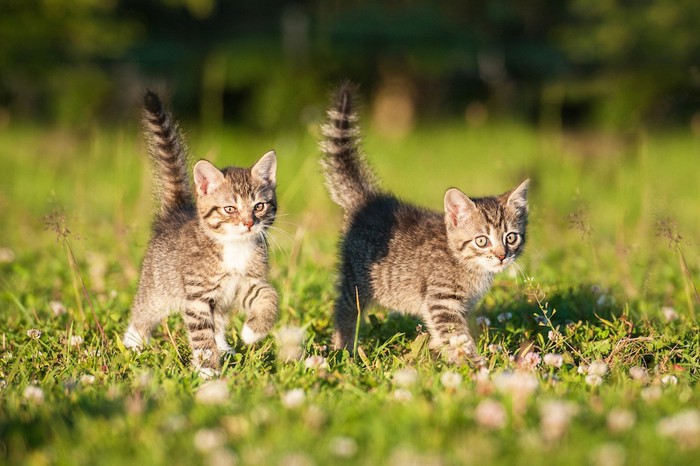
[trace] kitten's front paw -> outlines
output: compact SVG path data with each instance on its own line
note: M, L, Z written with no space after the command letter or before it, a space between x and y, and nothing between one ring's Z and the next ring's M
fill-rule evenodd
M235 351L225 340L225 338L218 338L217 336L216 340L216 344L219 351L222 356L230 356L235 355Z
M193 368L202 379L209 379L217 376L220 374L219 367L219 356L218 351L214 351L210 349L194 349L192 357L192 364Z
M246 345L250 345L260 340L266 336L266 333L258 333L254 331L246 324L245 324L241 332L241 338Z
M144 340L138 332L133 325L130 325L122 338L122 342L127 349L129 349L140 352L144 346Z
M486 360L481 356L478 353L476 345L472 338L467 335L463 334L450 337L448 345L443 349L443 353L449 362L454 364L461 365L469 363L478 368L486 366Z

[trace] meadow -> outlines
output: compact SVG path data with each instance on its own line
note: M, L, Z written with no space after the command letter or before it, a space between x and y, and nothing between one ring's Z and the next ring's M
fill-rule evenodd
M475 314L479 350L488 358L488 370L451 366L429 352L421 322L374 307L363 320L356 357L329 348L340 210L329 201L319 174L316 125L271 135L230 128L206 132L184 122L191 153L221 165L249 165L270 148L277 150L279 214L273 234L271 278L281 295L280 321L271 336L250 348L239 343L240 315L227 335L237 354L226 357L220 379L205 382L191 371L186 331L179 316L172 316L155 334L150 348L140 354L126 350L121 343L153 212L151 172L136 122L115 128L50 129L10 124L0 131L0 464L71 464L337 465L576 464L604 465L696 464L700 447L700 329L698 325L700 273L700 137L686 130L575 133L533 128L513 121L475 127L456 121L422 125L400 140L367 129L363 146L383 185L411 202L441 210L444 191L453 185L474 196L504 192L531 177L529 241L517 268L501 274Z

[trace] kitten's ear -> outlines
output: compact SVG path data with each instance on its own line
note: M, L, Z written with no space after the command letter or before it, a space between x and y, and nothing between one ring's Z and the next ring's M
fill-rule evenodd
M205 160L199 160L194 167L193 172L197 193L200 195L205 195L210 193L219 187L224 180L224 176L222 172L212 164Z
M269 151L261 157L257 163L250 169L253 176L273 185L276 185L276 155L274 151Z
M527 179L517 187L507 195L506 205L507 205L518 211L523 210L527 213L528 209L527 194L530 181L531 180Z
M451 188L446 193L444 199L444 206L447 220L451 223L452 226L457 226L461 219L469 216L477 210L475 203L459 190L455 188Z

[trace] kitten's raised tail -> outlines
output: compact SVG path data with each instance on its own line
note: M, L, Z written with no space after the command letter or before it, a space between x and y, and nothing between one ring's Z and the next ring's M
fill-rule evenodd
M327 112L328 120L321 128L324 139L321 143L321 149L323 153L321 163L327 186L332 200L346 210L346 215L351 214L365 204L368 199L377 193L376 180L371 170L360 151L359 129L356 123L357 119L352 103L355 86L350 83L345 83L336 90L332 105Z
M166 112L160 99L154 92L147 91L144 97L143 123L151 157L155 166L156 175L160 181L156 193L160 201L160 216L177 209L189 207L193 204L192 193L187 170L186 148L180 137L177 126Z

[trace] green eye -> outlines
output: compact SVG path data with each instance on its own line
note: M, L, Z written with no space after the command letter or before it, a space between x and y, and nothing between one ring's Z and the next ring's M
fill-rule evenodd
M261 202L254 204L254 211L259 212L261 212L265 207L265 203Z
M228 214L232 214L236 212L236 208L233 206L227 206L223 207L224 212Z
M477 246L482 248L486 247L489 243L489 239L485 236L480 236L475 239L475 242Z
M505 239L507 244L510 245L512 245L516 243L518 239L518 234L514 232L511 232L507 234Z

